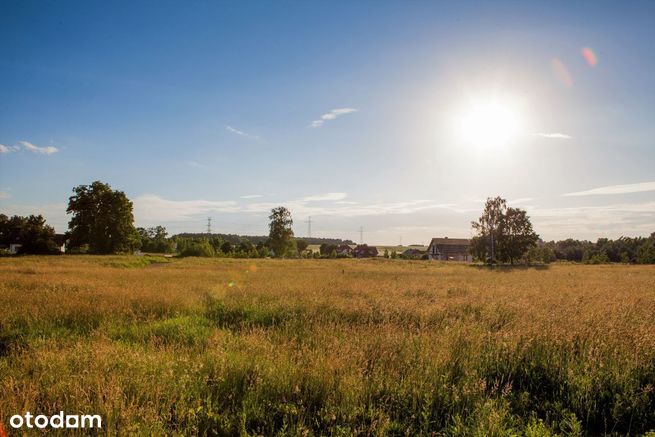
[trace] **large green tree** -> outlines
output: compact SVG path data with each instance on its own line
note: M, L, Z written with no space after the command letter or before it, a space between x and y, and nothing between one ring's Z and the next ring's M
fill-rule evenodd
M292 228L293 222L290 211L284 207L278 207L271 210L269 229L270 228L268 244L271 249L274 253L276 257L284 257L293 254L296 250L294 235Z
M134 226L133 209L132 203L122 191L115 191L107 184L97 181L89 185L80 185L73 189L74 195L69 198L68 213L73 215L69 223L70 246L76 248L88 246L89 252L102 254L134 251L139 247L139 235Z
M169 253L173 251L174 246L174 242L168 238L168 233L165 227L161 226L155 226L157 227L145 228L137 228L137 231L140 237L140 247L142 252Z
M512 264L519 259L532 247L536 245L539 237L534 231L526 211L516 208L508 207L506 200L499 197L487 199L483 213L477 222L472 222L472 227L477 233L471 244L472 251L476 258L493 263L498 262L508 262Z

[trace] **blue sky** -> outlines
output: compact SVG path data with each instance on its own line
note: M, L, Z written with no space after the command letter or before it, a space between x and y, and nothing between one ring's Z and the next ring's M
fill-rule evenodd
M217 232L265 234L270 207L286 204L294 214L296 235L307 235L305 220L312 216L312 235L358 239L361 225L368 243L426 243L432 236L471 236L470 221L478 217L485 197L500 195L530 212L536 232L546 239L647 235L655 229L655 3L651 2L212 2L85 2L25 1L0 3L0 210L6 214L43 213L59 232L67 229L66 202L74 186L102 179L134 200L137 226L165 225L172 232L201 231L209 215ZM479 107L493 108L491 119L472 116ZM581 52L589 48L598 62L590 62Z

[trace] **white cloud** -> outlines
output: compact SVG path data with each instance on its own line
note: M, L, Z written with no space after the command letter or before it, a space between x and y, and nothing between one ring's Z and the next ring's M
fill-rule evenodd
M567 134L556 132L554 133L537 133L533 134L533 135L545 138L556 139L572 139L573 137Z
M600 237L617 238L621 236L645 236L653 232L653 223L655 223L655 202L650 202L579 207L555 208L528 208L528 213L532 220L536 231L548 239L583 238L594 240Z
M607 186L592 189L583 191L567 193L562 196L577 196L602 195L623 194L655 191L655 181L651 181L649 182L645 182L630 184Z
M14 145L15 146L6 146L2 144L0 144L0 154L10 153L19 150L19 147Z
M252 139L259 139L259 136L253 135L238 129L228 125L225 127L227 131L231 132L237 135Z
M50 155L55 153L59 151L59 149L53 146L39 147L29 142L25 141L20 141L20 143L24 149L33 153L43 154Z
M269 213L271 209L282 205L288 208L295 217L312 216L354 217L365 216L376 216L392 214L408 214L440 208L447 209L453 211L452 205L438 204L428 200L417 200L401 202L363 204L351 203L345 203L341 200L347 195L344 193L329 193L325 194L308 196L300 199L275 202L262 202L243 204L233 201L185 200L172 200L151 194L139 196L134 199L134 214L138 225L151 224L157 224L195 220L213 213L232 214L246 214L265 215ZM316 204L320 201L325 203Z
M134 212L136 221L155 222L180 221L188 219L201 214L205 214L213 212L238 212L239 209L236 202L232 201L183 200L185 201L168 200L156 195L145 194L134 199Z
M334 109L320 116L320 118L311 122L311 127L315 128L323 126L324 122L329 120L333 120L342 115L350 113L357 112L358 110L354 108L337 108L339 109Z
M239 197L242 199L252 199L259 198L263 197L263 195L257 194L252 194L250 195L244 195Z
M524 198L519 198L511 200L508 201L509 204L516 205L520 205L525 204L534 200L534 199L530 197L526 197Z
M334 192L323 194L304 197L302 200L306 202L315 201L336 201L345 199L348 195L346 193Z
M0 189L0 200L4 199L8 199L12 197L11 196L7 191L1 191Z

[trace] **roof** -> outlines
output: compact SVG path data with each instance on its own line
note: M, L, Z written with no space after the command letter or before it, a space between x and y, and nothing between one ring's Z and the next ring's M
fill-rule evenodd
M432 238L431 243L430 241L430 246L436 245L443 246L470 246L470 240L463 238L451 238L445 237L443 238Z
M414 248L409 248L402 252L402 254L407 255L423 254L427 252L426 251Z
M374 246L369 246L365 244L360 244L362 245L357 245L354 250L354 252L361 253L366 253L377 254L378 252L377 248Z

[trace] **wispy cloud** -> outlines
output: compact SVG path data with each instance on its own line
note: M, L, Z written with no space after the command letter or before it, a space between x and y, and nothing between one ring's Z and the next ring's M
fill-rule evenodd
M229 213L230 212L240 212L236 202L232 201L185 200L181 201L166 199L156 195L147 194L134 198L134 211L136 219L140 221L153 222L179 221L189 219L197 215L215 212Z
M8 199L12 197L11 196L7 191L4 191L0 190L0 200L4 199Z
M21 148L32 153L50 155L58 152L60 150L56 147L52 146L48 146L40 147L33 144L27 141L20 141L19 144L11 146L7 146L0 144L0 154L4 154L14 152L21 150Z
M50 155L58 152L60 150L53 146L39 147L27 141L20 141L20 143L24 149L34 153Z
M204 164L200 163L196 161L188 161L187 164L188 165L191 167L201 169L205 169L208 167Z
M607 186L592 189L583 191L567 193L562 196L578 196L601 195L623 194L655 191L655 181L651 181L649 182L645 182L630 184Z
M520 198L509 200L508 203L514 205L520 205L525 204L534 200L534 199L530 197L526 197L524 198Z
M211 213L236 214L248 214L265 215L273 208L282 205L286 207L296 216L327 216L347 218L352 217L389 215L398 214L409 214L436 209L446 209L454 212L452 205L439 204L429 200L414 200L398 202L362 204L356 203L345 203L341 200L347 195L344 193L329 193L325 194L308 196L301 199L271 202L260 202L241 204L235 201L183 200L172 200L150 194L134 198L135 216L138 223L157 223L176 222L199 218Z
M303 198L302 201L308 202L313 201L337 201L345 199L348 195L346 193L334 192L323 194L308 196Z
M532 134L535 136L552 139L572 139L573 137L567 134L556 132L552 133L538 133Z
M239 197L242 199L251 199L260 198L264 196L260 194L251 194L249 195L244 195Z
M4 154L14 152L19 150L20 148L17 146L16 145L12 146L8 146L1 144L0 145L0 154Z
M653 230L653 224L655 220L655 202L650 201L641 203L626 203L596 206L556 208L528 208L528 213L533 220L534 226L538 233L548 239L577 238L585 238L593 240L600 237L617 238L621 236L640 236L649 235Z
M228 131L237 135L251 139L258 139L261 137L246 132L228 125L224 128Z
M320 118L311 122L311 127L316 128L323 126L326 121L333 120L342 115L350 113L357 112L358 110L354 108L337 108L339 109L334 109L320 116Z

